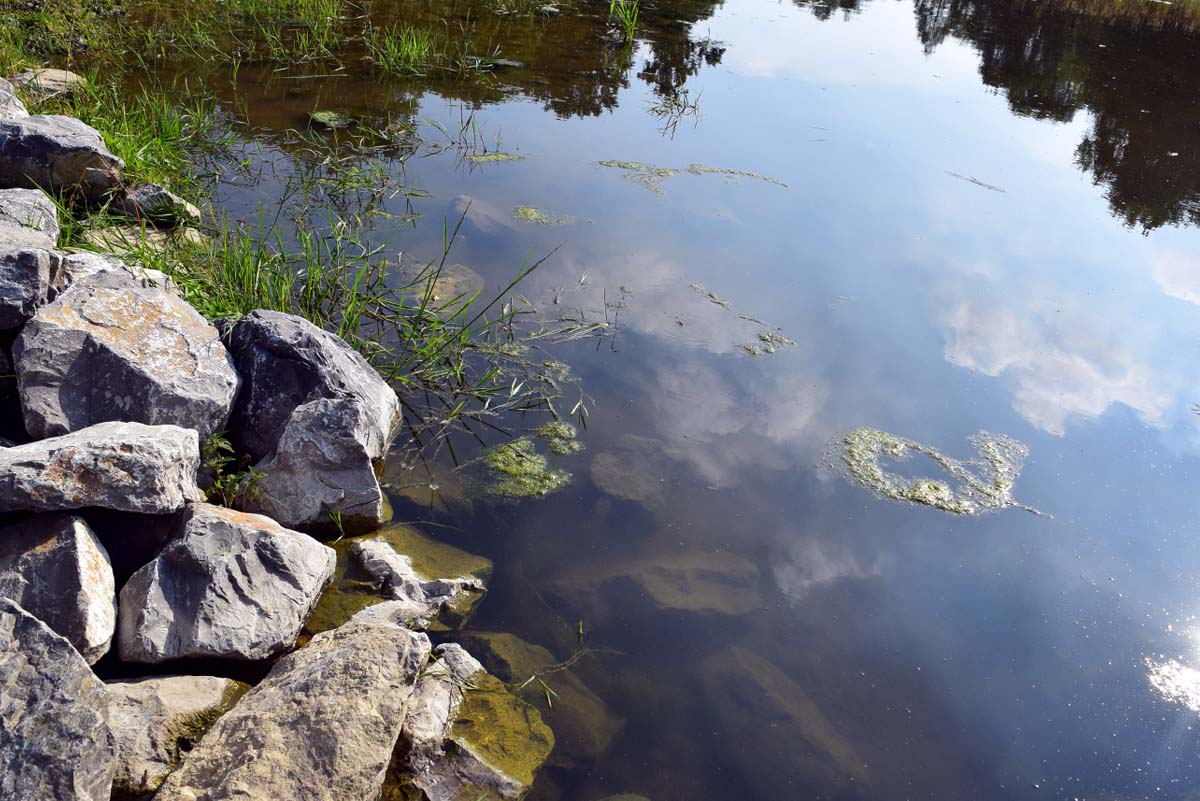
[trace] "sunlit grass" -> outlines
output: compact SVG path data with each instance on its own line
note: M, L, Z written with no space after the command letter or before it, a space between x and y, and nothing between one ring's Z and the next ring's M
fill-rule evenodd
M390 28L372 28L367 31L365 38L368 54L373 63L385 72L401 75L421 75L431 68L446 63L447 57L444 47L431 31L407 25L401 25Z

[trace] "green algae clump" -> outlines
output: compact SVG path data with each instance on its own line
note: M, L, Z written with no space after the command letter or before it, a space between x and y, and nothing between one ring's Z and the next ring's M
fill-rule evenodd
M560 421L551 421L539 427L534 434L546 441L548 448L553 452L560 455L569 455L577 453L582 450L583 446L577 439L577 431L573 425Z
M310 123L322 128L329 129L339 129L348 127L354 124L355 120L349 116L336 111L315 111L309 114Z
M1036 510L1015 500L1012 492L1028 451L1027 446L1006 436L980 432L968 438L981 458L973 460L954 459L928 446L875 429L857 428L847 433L831 449L838 458L836 465L846 478L886 498L903 502L929 506L952 514L976 515L1013 507L1039 514ZM915 456L925 456L946 473L947 481L927 477L909 478L886 470L883 465L884 458L897 463L907 462Z
M545 457L537 451L532 439L524 437L496 446L489 450L484 457L484 463L496 475L496 481L488 488L493 495L510 498L542 497L566 485L572 477L566 471L550 468Z
M519 206L514 208L513 212L515 217L520 220L531 223L543 225L549 225L553 222L549 216L543 211L534 207L528 206Z
M474 154L464 157L472 163L492 163L525 160L523 156L501 152L494 152L483 154Z
M464 688L463 698L449 733L452 741L468 749L489 765L526 786L531 785L538 770L549 756L555 744L555 737L535 707L510 693L500 680L482 671L470 677L471 688Z

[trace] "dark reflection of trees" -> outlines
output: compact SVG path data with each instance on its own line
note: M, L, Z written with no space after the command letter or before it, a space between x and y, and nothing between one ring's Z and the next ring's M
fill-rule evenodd
M1003 91L1014 113L1059 121L1069 121L1079 109L1091 112L1094 124L1076 150L1076 163L1104 188L1114 213L1130 225L1149 229L1168 224L1200 224L1200 123L1196 122L1200 93L1200 74L1194 68L1195 55L1200 49L1200 11L1192 4L1123 3L1105 0L915 0L918 33L928 52L951 36L971 43L980 54L980 75L986 84Z
M861 10L864 0L793 0L799 8L807 9L818 19L823 21L831 18L837 10L842 12L843 17L849 17Z

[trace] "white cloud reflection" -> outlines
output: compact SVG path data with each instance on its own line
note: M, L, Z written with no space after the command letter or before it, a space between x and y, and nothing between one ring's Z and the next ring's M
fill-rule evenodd
M794 604L800 604L812 591L844 579L863 579L882 575L882 563L878 557L870 563L862 562L844 546L807 539L793 543L782 558L776 561L772 569L776 583L782 593Z
M1174 250L1165 250L1156 257L1153 268L1153 275L1155 282L1165 295L1196 305L1200 305L1200 262L1195 258Z

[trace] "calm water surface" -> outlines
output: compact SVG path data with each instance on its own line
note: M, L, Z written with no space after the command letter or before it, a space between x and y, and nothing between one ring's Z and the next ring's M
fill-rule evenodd
M497 561L497 574L474 627L511 632L569 658L583 616L591 653L574 670L623 725L606 749L544 771L532 798L586 801L632 792L660 801L839 799L1197 799L1200 788L1200 546L1197 541L1200 373L1200 36L1191 6L1062 0L1041 3L842 0L841 4L734 0L645 6L638 43L625 48L606 37L601 8L497 25L493 42L524 65L485 83L343 77L292 82L244 67L228 96L255 136L244 152L275 176L251 190L232 172L218 192L218 207L246 220L278 194L296 156L288 134L317 105L369 117L404 113L453 127L472 110L483 141L525 160L474 165L455 150L407 160L403 175L430 196L383 199L372 224L379 242L423 260L437 256L443 221L474 199L453 254L497 290L527 257L560 249L522 288L542 316L609 320L605 335L549 348L578 376L590 408L583 453L555 459L575 480L543 500L422 505L396 497L396 516ZM878 428L965 459L974 455L967 437L981 430L1016 438L1030 450L1013 495L1037 510L960 517L875 496L836 471L829 444L856 427ZM698 163L772 178L681 172L649 188L603 160L679 168ZM685 88L701 113L666 132L649 105ZM577 588L632 568L661 577L658 602L627 580L582 600ZM774 328L796 343L756 357L743 347ZM562 225L526 224L510 212L527 204L544 210ZM438 495L453 496L454 478L440 477Z

